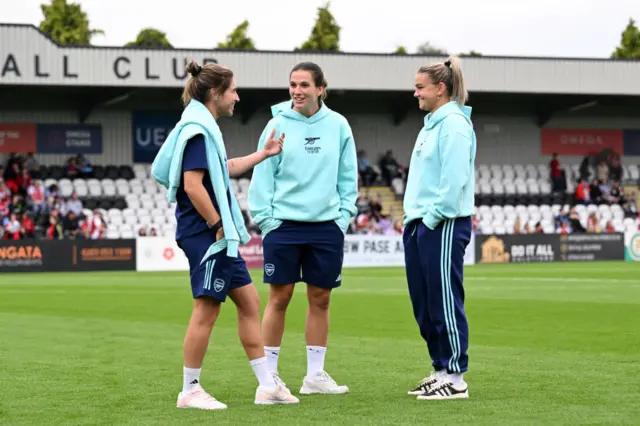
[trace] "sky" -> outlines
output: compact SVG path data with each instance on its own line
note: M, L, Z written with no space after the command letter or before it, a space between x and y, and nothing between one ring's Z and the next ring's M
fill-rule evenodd
M609 57L620 41L622 32L630 17L640 21L640 0L452 0L448 1L406 0L381 1L371 0L332 0L330 9L341 27L341 50L348 52L393 52L398 45L404 45L411 52L425 41L455 54L475 50L485 55L508 56L584 57ZM134 39L141 28L149 26L165 31L171 43L178 48L212 48L245 19L250 20L249 33L259 50L290 50L301 45L310 33L317 15L317 10L326 0L236 0L224 2L213 0L77 0L87 14L92 27L104 30L106 35L93 38L94 45L120 46ZM42 21L41 0L0 0L0 22L38 24Z

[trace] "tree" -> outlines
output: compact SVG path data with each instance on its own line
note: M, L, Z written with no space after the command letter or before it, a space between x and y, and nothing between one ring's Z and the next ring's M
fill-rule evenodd
M87 14L81 8L79 4L73 3L67 3L67 0L51 0L51 5L41 4L40 6L45 19L40 24L40 30L48 35L56 42L63 45L90 45L93 36L99 34L104 34L104 30L94 29L90 29Z
M223 49L235 49L256 50L253 40L247 35L247 31L250 23L246 20L239 24L228 36L227 34L226 42L222 42L218 43L218 48Z
M417 47L417 52L420 54L426 55L441 56L448 56L448 52L445 50L441 48L437 47L433 45L429 42L426 42Z
M405 47L403 46L398 46L396 50L395 49L394 54L406 54L408 53Z
M471 50L470 52L462 54L462 55L472 57L481 57L482 55L482 54L474 50Z
M330 2L327 2L324 7L319 7L318 12L317 19L309 37L298 50L329 51L339 51L339 43L341 27L337 23L333 15L329 10Z
M621 35L621 40L620 44L612 54L612 58L616 59L619 58L627 58L640 59L640 31L636 24L634 19L630 18L627 26Z
M139 47L162 48L173 48L172 44L168 41L166 33L154 28L143 28L138 34L135 41L132 41L125 44L126 47Z

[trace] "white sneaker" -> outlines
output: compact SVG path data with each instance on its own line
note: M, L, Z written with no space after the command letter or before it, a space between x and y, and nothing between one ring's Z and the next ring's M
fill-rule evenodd
M436 383L441 376L446 376L446 370L442 372L432 372L429 376L425 378L419 383L417 387L408 391L408 395L421 395L428 391L430 387Z
M468 385L464 380L460 385L455 385L447 378L438 378L440 379L424 393L417 397L418 400L434 400L457 399L465 399L469 398Z
M311 377L305 376L303 380L303 384L300 390L300 394L310 395L311 394L343 394L349 392L349 388L344 385L338 385L326 372L322 371Z
M254 403L257 405L292 404L299 403L299 399L292 395L290 390L280 384L274 389L268 388L260 386L257 388Z
M203 388L200 387L185 394L182 392L178 395L177 404L177 408L193 408L207 410L219 410L226 409L228 406L220 402L206 392Z
M273 378L276 384L281 386L288 390L288 389L285 382L280 377L278 372L271 372Z

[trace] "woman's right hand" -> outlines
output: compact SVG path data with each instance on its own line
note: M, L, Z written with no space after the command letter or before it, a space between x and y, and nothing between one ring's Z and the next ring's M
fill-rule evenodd
M224 237L224 231L222 227L216 232L216 242L222 240Z

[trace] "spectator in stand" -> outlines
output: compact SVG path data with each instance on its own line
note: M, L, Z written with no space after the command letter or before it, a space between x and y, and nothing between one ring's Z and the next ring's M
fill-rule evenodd
M572 232L569 222L561 222L559 227L556 230L557 233L564 234L568 234Z
M83 218L83 203L79 198L77 192L73 191L70 199L66 203L65 208L65 212L72 212L79 218Z
M21 215L19 219L21 223L23 238L31 239L35 239L35 224L33 220L27 213Z
M563 167L562 168L558 159L558 154L553 152L552 159L549 164L550 172L550 177L552 185L552 190L554 193L565 192L566 190L566 180Z
M41 168L39 162L35 158L34 153L30 152L25 159L23 164L25 169L29 172L32 178L37 179L41 179L41 173L40 175Z
M522 227L521 222L519 216L515 221L513 226L513 230L512 233L515 234L521 234L522 232Z
M594 179L591 184L589 188L589 194L590 198L594 203L599 204L604 202L604 195L600 188L601 184L597 179Z
M81 177L81 173L80 169L77 164L77 159L76 157L72 157L68 160L67 167L67 173L68 178L73 179L79 177Z
M402 235L404 231L403 223L401 219L398 219L394 221L393 226L391 231L391 235Z
M614 183L613 181L612 187L609 192L609 202L612 204L621 204L619 205L625 204L624 194L619 182L615 181Z
M6 238L12 240L18 240L22 239L22 225L18 219L18 215L14 212L10 216L8 220L4 225L6 232Z
M570 232L579 232L583 233L587 231L586 230L582 225L580 221L580 218L575 208L573 206L570 210L569 217L569 223L571 230Z
M147 235L146 229L144 227L140 227L138 231L138 236L141 237L146 237Z
M19 214L28 210L27 205L23 197L17 194L16 193L13 197L11 205L9 207L10 212L12 213Z
M50 226L48 228L46 232L47 239L64 239L64 230L62 225L59 221L57 217L52 214L49 219Z
M610 233L615 233L616 231L611 220L609 220L606 225L605 232Z
M580 165L579 169L579 173L578 180L583 180L587 181L590 179L591 175L591 169L590 156L588 155L584 157L584 158Z
M20 188L18 181L18 178L20 174L20 169L19 162L15 161L14 162L10 162L11 166L8 166L4 176L5 184L11 191L14 194L19 192Z
M603 160L602 160L598 166L596 172L596 176L599 181L603 184L608 184L609 178L609 167L607 163Z
M537 222L535 226L534 233L539 234L543 234L544 232L544 230L542 224L539 222Z
M89 177L91 176L93 172L93 168L91 164L87 158L82 154L78 154L76 158L76 163L77 167L80 171L84 177Z
M27 190L27 194L29 198L30 206L30 210L37 214L39 214L45 210L46 206L45 197L47 192L41 180L34 179L31 183Z
M619 156L615 154L611 156L609 167L609 178L613 181L621 181L623 177L623 170L621 162Z
M157 231L155 227L151 227L149 234L150 237L156 237L158 236Z
M555 225L556 229L560 229L561 228L563 223L569 223L569 217L566 210L563 208L555 219Z
M382 176L387 186L390 186L393 179L397 177L402 177L403 168L396 160L393 155L392 150L387 150L385 154L381 159L379 163L379 166L381 170Z
M578 204L584 204L586 205L591 204L590 190L589 186L585 180L581 180L576 188L575 197L575 202Z
M90 227L91 231L90 230L91 239L102 239L104 236L106 225L102 217L101 212L95 208L93 216L90 223Z
M16 180L18 187L18 193L26 197L27 197L28 193L28 189L31 184L32 179L30 174L28 170L23 169L20 174Z
M63 220L63 232L65 236L74 239L77 237L80 229L79 221L78 217L74 211L70 211L67 215Z
M629 196L628 201L627 199L625 204L624 202L623 209L626 218L630 217L633 218L639 217L638 212L636 201L636 193L634 190Z
M4 181L4 179L0 178L0 204L5 203L9 204L8 203L11 198L11 191L6 185Z
M361 178L364 186L371 186L376 179L378 175L373 169L369 159L366 155L366 150L359 150L357 154L358 162L358 171Z
M592 233L598 233L602 232L602 228L601 227L597 216L596 213L591 213L588 218L587 223L587 232Z

